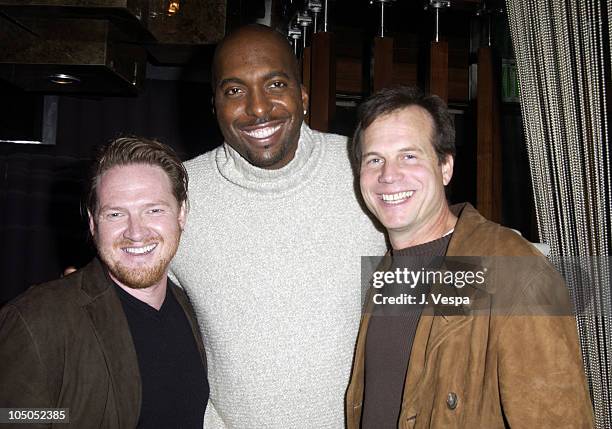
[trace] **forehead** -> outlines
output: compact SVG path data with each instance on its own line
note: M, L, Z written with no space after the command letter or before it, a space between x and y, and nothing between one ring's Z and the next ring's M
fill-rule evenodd
M417 145L422 149L429 147L433 150L432 138L434 130L433 118L426 110L419 106L410 106L379 117L370 124L364 131L362 141L364 148L368 148L374 145L378 147L392 147L409 143L413 145Z
M151 199L155 199L164 198L171 194L172 189L169 177L161 167L147 164L131 164L129 165L115 166L102 174L98 179L97 191L98 197L100 203L110 202L110 200Z
M236 78L247 81L273 72L278 72L286 74L293 79L297 79L296 73L297 69L296 60L286 43L278 36L266 33L254 32L243 33L226 41L217 54L215 64L215 74L217 81L225 79Z

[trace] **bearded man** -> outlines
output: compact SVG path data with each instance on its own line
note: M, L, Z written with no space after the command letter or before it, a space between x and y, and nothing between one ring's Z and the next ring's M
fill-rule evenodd
M68 428L153 428L166 427L201 428L209 392L207 381L205 354L196 319L186 295L167 279L168 265L176 252L187 215L187 173L175 153L168 147L158 142L135 138L120 138L102 149L94 165L87 207L91 234L99 256L82 269L62 279L33 287L0 310L0 408L8 409L7 423L67 423Z

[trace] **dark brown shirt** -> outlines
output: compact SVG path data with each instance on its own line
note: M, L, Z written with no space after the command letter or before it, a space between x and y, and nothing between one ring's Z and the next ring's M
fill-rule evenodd
M409 294L415 297L416 304L383 304L375 306L367 333L365 351L365 370L364 401L361 428L366 429L378 429L397 428L403 394L404 382L415 333L422 309L421 296L429 292L429 285L419 283L413 288L407 283L392 285L386 284L380 291L385 297L397 297L403 294ZM416 246L393 251L393 261L390 271L394 272L398 269L416 272L426 269L434 268L445 254L452 234L448 234L442 238ZM405 281L406 277L402 275L399 281Z

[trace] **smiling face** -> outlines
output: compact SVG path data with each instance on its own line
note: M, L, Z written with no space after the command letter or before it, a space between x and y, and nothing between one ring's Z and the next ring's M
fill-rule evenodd
M456 219L449 210L445 195L444 187L451 181L453 166L453 156L447 156L444 162L440 164L432 144L434 125L432 118L426 110L417 106L411 106L380 117L373 122L363 133L361 150L363 154L360 169L360 187L366 204L369 209L387 229L393 248L398 249L428 242L441 237L454 226Z
M258 167L268 169L277 169L286 165L293 159L298 143L303 116L303 112L307 107L308 95L298 81L296 60L283 37L270 30L255 27L244 27L224 41L222 46L215 56L214 74L215 104L218 122L226 142L250 163Z
M178 204L172 192L171 184L167 175L160 167L144 164L132 164L110 168L98 179L97 194L98 200L96 214L89 213L90 227L100 258L106 266L112 279L119 284L134 289L141 289L157 285L165 281L169 264L176 252L186 216L186 206Z

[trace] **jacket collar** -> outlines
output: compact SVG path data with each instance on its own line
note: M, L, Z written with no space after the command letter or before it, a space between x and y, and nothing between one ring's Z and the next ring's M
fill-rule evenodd
M122 305L114 289L104 266L99 259L96 258L80 271L81 304L88 313L104 356L116 399L120 423L120 427L136 427L141 406L141 381L137 357L129 327ZM207 374L207 361L204 347L196 317L187 296L168 279L168 287L177 299L187 318L197 345L204 368ZM139 410L137 415L133 410Z
M441 343L464 325L470 322L471 317L446 316L438 313L433 305L428 305L424 307L418 323L412 348L404 386L404 390L401 421L414 419L416 412L416 407L423 392L423 375L425 371L431 371L436 369L425 365L427 354L436 349ZM482 242L489 236L490 232L486 227L495 225L483 218L468 202L451 206L451 210L458 218L457 223L447 250L446 256L482 256ZM350 427L359 427L364 388L364 367L366 338L371 314L366 308L360 327L350 384L347 393L347 419ZM388 252L377 270L385 270L389 268L392 260L390 252ZM481 297L484 292L474 289L463 288L460 293L474 293ZM434 333L432 329L435 316L443 316L437 318L438 326ZM466 241L475 241L476 246L467 245ZM455 293L459 293L454 287ZM368 304L372 298L368 298Z
M450 210L458 219L453 232L445 257L463 257L459 259L445 260L445 264L453 271L476 271L485 269L487 265L487 258L482 256L481 252L474 253L471 249L467 248L466 243L479 243L487 238L482 233L481 226L490 222L485 218L469 203L461 203L450 206ZM462 289L445 286L433 285L431 293L435 294L440 293L446 296L461 297L469 297L471 303L479 296L492 292L492 288L475 284ZM392 262L392 252L388 251L377 269L384 271L390 269ZM424 314L428 314L441 316L446 320L457 320L447 317L447 313L437 311L431 302L424 310ZM462 305L457 308L457 315L470 313L470 308Z
M172 283L170 279L168 279L168 286L181 306L187 318L197 345L204 368L206 375L207 373L207 360L199 326L192 306L188 298L184 292Z
M509 250L510 243L504 239L504 249L496 249L491 243L499 242L498 237L501 231L505 229L485 218L468 202L451 206L451 210L458 211L458 220L446 254L447 257L460 257L457 261L471 266L471 271L482 270L491 273L500 262L499 257ZM487 282L481 285L475 283L468 289L474 292L482 292L488 295L497 293L497 282ZM519 240L521 248L525 248L523 240ZM511 236L518 237L513 232Z
M480 237L479 228L484 224L490 222L485 218L469 203L454 204L450 207L451 211L458 219L448 247L446 256L469 256L465 254L465 244L469 240L484 238Z
M101 262L96 258L81 271L80 288L82 292L81 301L82 306L87 313L104 356L110 379L118 412L119 427L124 428L136 427L138 421L141 405L141 383L138 362L128 323L120 301L116 294Z

